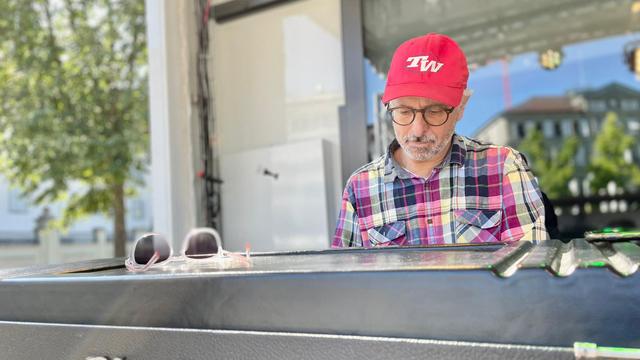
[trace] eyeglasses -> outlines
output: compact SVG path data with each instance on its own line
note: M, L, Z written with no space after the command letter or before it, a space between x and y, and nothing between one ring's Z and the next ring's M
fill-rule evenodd
M402 106L387 109L387 113L393 122L401 126L407 126L413 123L417 112L422 113L423 118L426 123L432 126L440 126L447 122L450 115L454 109L453 107L447 107L440 105L433 105L420 109L415 109L410 107Z
M136 272L149 270L150 266L164 264L177 261L188 262L196 261L200 263L217 263L232 259L238 259L250 265L249 246L247 245L244 255L227 251L222 249L220 235L215 229L209 228L197 228L190 231L185 237L180 255L174 256L173 251L168 241L163 235L156 233L147 233L140 236L135 242L132 248L129 256L125 261L125 265L128 270Z

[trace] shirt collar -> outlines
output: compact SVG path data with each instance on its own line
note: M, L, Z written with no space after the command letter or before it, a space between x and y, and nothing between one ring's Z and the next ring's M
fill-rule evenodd
M398 164L392 155L400 146L400 145L395 138L389 146L386 154L385 155L385 166L384 179L385 183L394 181L396 177L403 179L407 179L415 177L415 175L403 168ZM447 155L442 163L435 168L443 168L454 164L461 166L464 164L466 153L466 147L464 141L464 139L456 134L454 134L452 140L452 145Z

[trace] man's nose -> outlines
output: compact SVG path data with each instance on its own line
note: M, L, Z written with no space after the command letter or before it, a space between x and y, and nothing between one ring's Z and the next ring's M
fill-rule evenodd
M430 126L426 121L424 117L424 113L422 112L416 112L415 118L412 124L411 123L412 129L412 130L416 132L421 133L427 130Z

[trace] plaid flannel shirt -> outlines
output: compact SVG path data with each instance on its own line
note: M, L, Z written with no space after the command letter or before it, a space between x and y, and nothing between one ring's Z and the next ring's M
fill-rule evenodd
M337 247L404 245L419 245L546 240L548 236L544 223L544 207L537 181L520 153L508 147L486 144L454 134L449 154L427 179L412 174L398 165L391 154L400 146L394 139L386 154L357 170L349 179L343 194L342 203L332 246Z

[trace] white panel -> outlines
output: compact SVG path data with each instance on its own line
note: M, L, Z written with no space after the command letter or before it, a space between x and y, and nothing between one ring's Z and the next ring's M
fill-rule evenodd
M324 166L323 141L319 140L308 141L275 147L271 152L271 161L274 171L278 173L278 179L273 181L272 205L273 213L273 236L276 250L296 250L319 249L327 248L329 244L327 216L327 196L325 188L326 176Z
M324 143L321 139L254 150L225 156L220 163L224 182L222 192L223 222L223 242L226 249L234 251L243 250L246 243L250 243L253 251L277 251L327 248L329 244L325 162ZM265 170L271 174L265 174Z
M215 95L215 156L224 161L230 155L276 145L323 138L328 146L325 154L327 179L325 191L329 193L329 218L334 224L344 184L342 180L339 107L345 104L345 89L343 77L342 20L342 0L306 0L289 2L226 22L211 22L212 90ZM236 216L223 207L222 217Z
M341 52L341 40L338 33L332 32L330 28L319 22L311 15L297 14L296 15L284 17L282 23L284 55L284 74L285 94L287 102L305 100L311 100L325 96L336 97L342 100L344 96L342 66L342 57L338 56Z
M221 159L221 172L223 181L222 188L222 233L223 247L228 250L235 251L244 250L245 244L250 243L252 250L259 251L272 250L274 246L271 227L271 186L272 178L263 175L264 169L269 169L269 148L264 148L227 155Z

